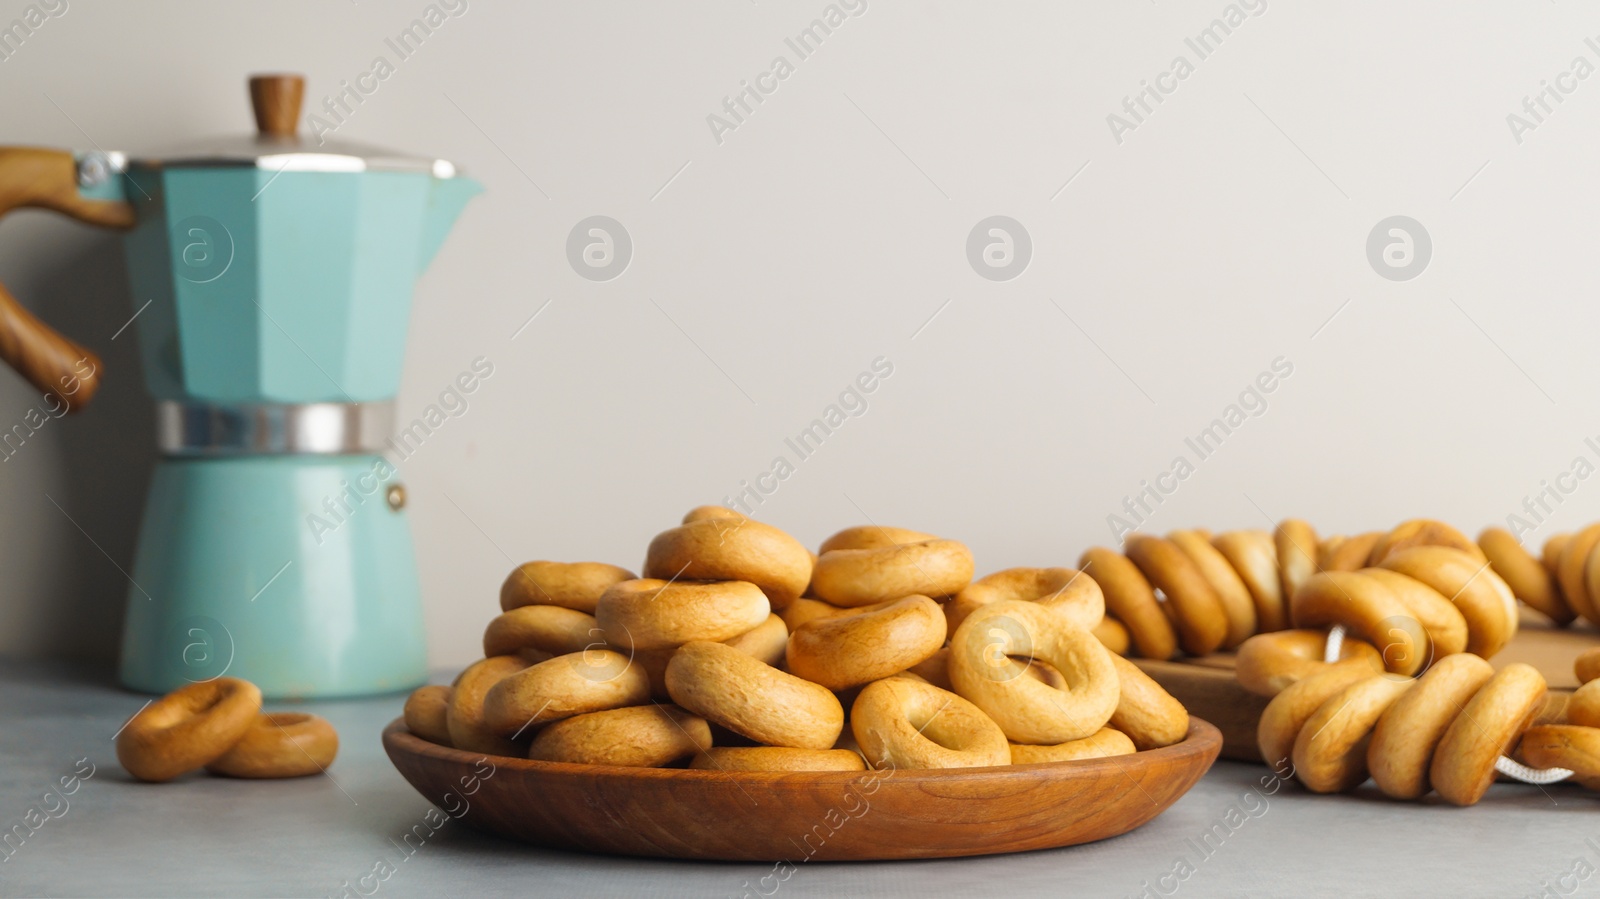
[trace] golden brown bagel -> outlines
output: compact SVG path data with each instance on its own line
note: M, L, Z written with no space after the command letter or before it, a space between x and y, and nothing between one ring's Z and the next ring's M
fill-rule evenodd
M1258 530L1223 532L1211 541L1245 584L1255 605L1258 631L1265 633L1281 630L1288 626L1286 602L1278 571L1277 552L1272 535Z
M789 631L782 618L773 612L763 623L744 633L723 641L727 645L746 653L770 665L778 666L783 663L789 638Z
M705 519L749 519L746 515L728 507L716 505L703 505L694 508L683 516L681 523L686 524Z
M948 660L949 650L947 646L937 651L927 659L907 669L907 673L914 674L930 684L953 692L953 688L948 675Z
M1185 738L1189 725L1189 716L1183 705L1133 663L1113 654L1111 658L1119 680L1119 697L1117 705L1109 720L1110 727L1124 735L1140 750L1159 748L1180 742Z
M485 696L501 680L526 668L523 658L513 655L490 657L475 663L459 675L453 687L445 716L451 747L468 751L501 756L522 756L522 747L487 725L485 715Z
M777 612L783 619L788 629L791 633L810 621L821 618L835 617L854 613L853 609L842 608L811 597L802 597L797 599L786 608Z
M1117 707L1120 688L1113 657L1090 633L1036 603L1004 601L984 606L969 616L951 639L948 669L955 691L995 721L1009 740L1023 743L1056 744L1088 737L1107 724ZM1062 690L1025 675L1027 663L1018 659L1043 661L1057 670L1067 682Z
M812 556L806 548L787 533L770 525L747 518L715 517L698 519L659 533L648 546L644 578L674 580L747 581L765 592L773 608L781 610L804 592L812 576Z
M1527 764L1537 768L1564 768L1574 771L1573 780L1591 789L1600 789L1600 729L1576 725L1540 725L1528 729L1521 737L1518 752L1519 758Z
M1010 744L1011 764L1032 764L1114 756L1131 754L1137 751L1133 741L1117 730L1107 727L1086 738L1061 744L1051 745Z
M836 691L865 684L911 668L933 656L945 642L947 622L938 604L926 596L909 596L857 614L813 621L796 630L789 638L785 656L789 673Z
M955 694L908 678L889 678L866 685L851 708L851 729L865 757L875 767L896 770L993 766L1011 763L1009 745L1000 727L973 704Z
M706 721L675 706L652 704L587 713L556 722L541 730L529 746L528 758L543 761L635 767L660 767L710 748L712 736Z
M416 736L439 745L451 746L447 722L447 712L451 691L450 686L430 685L416 689L407 699L403 713L408 730Z
M1360 572L1381 582L1401 604L1407 608L1428 634L1434 659L1465 651L1470 641L1470 631L1467 620L1458 607L1445 596L1430 586L1410 576L1384 568L1366 568Z
M1424 583L1451 601L1465 618L1468 632L1466 650L1487 659L1499 652L1515 635L1519 623L1515 600L1505 582L1489 568L1489 563L1459 550L1443 546L1427 545L1399 549L1390 553L1381 564L1383 568L1399 572Z
M551 605L571 609L592 615L599 597L613 584L636 578L635 574L617 566L594 562L563 563L546 561L531 561L513 570L502 585L500 596L502 610L507 611L529 605Z
M1429 770L1430 781L1441 797L1455 805L1473 805L1482 797L1495 778L1495 763L1501 755L1510 752L1544 705L1547 685L1536 669L1521 663L1512 663L1499 670L1470 701L1446 731L1435 752Z
M859 607L911 595L944 596L956 593L971 582L974 567L970 550L959 541L935 539L916 543L857 549L832 549L819 556L811 583L811 590L816 596L837 606Z
M1327 628L1339 623L1379 650L1389 671L1406 676L1416 673L1429 659L1430 646L1429 637L1421 624L1385 584L1363 572L1341 572L1321 572L1307 578L1291 599L1291 616L1297 628Z
M1354 571L1367 567L1367 561L1375 545L1385 536L1385 532L1375 531L1347 537L1330 538L1319 545L1318 566L1320 570L1331 571Z
M1291 685L1327 667L1324 660L1328 635L1324 630L1296 629L1257 635L1241 645L1236 655L1235 674L1240 685L1250 692L1267 697L1275 696ZM1382 656L1371 645L1354 638L1346 638L1342 643L1340 660L1360 659L1370 663L1372 675L1384 671Z
M1564 715L1566 723L1590 727L1600 727L1600 682L1592 681L1584 684L1571 694L1565 706Z
M1510 532L1502 528L1490 527L1481 532L1478 538L1479 547L1489 561L1493 570L1504 579L1515 597L1548 617L1557 625L1564 626L1574 619L1574 614L1562 598L1556 579L1539 559L1535 558Z
M1574 664L1575 675L1581 685L1600 677L1600 646L1586 650L1577 657Z
M1229 624L1222 602L1188 555L1173 542L1154 536L1135 534L1128 537L1125 547L1127 555L1149 581L1165 595L1177 627L1180 645L1190 654L1199 656L1208 655L1222 646L1229 634Z
M1399 677L1378 675L1366 678L1349 685L1326 701L1307 719L1297 735L1292 753L1296 776L1311 792L1328 793L1349 790L1363 783L1368 777L1367 756L1368 736L1377 721L1394 702L1411 689L1414 681Z
M819 555L837 550L852 549L875 549L933 541L940 539L935 535L899 528L874 525L847 527L824 540L818 550Z
M1481 564L1488 561L1482 550L1457 529L1443 522L1429 519L1414 519L1402 523L1381 537L1373 546L1366 564L1371 567L1379 566L1392 554L1408 548L1426 546L1446 547L1463 552Z
M689 766L694 769L728 771L861 771L867 768L860 754L850 749L800 749L781 747L758 746L754 747L712 747L697 755Z
M1294 746L1305 723L1330 698L1352 684L1373 677L1367 661L1351 660L1334 663L1286 688L1270 701L1259 719L1257 731L1258 744L1262 758L1271 767L1279 770L1292 761Z
M662 649L697 640L720 642L747 632L765 622L772 612L767 595L753 583L738 581L706 582L665 581L648 578L619 583L608 589L597 606L595 619L606 643L614 647L641 650Z
M556 605L524 605L503 613L491 620L484 634L483 643L485 657L514 654L529 649L555 655L580 651L591 645L599 645L604 641L593 615Z
M1368 769L1377 785L1387 796L1403 799L1418 799L1431 789L1428 772L1434 754L1445 733L1471 699L1494 675L1493 667L1475 654L1461 653L1441 658L1418 679L1414 687L1396 700L1376 723L1367 752Z
M1199 530L1178 530L1167 535L1167 539L1180 548L1200 572L1221 604L1228 626L1222 648L1234 648L1257 631L1258 619L1254 600L1245 582L1220 551Z
M1121 656L1126 656L1129 652L1131 644L1130 634L1125 625L1115 619L1107 617L1102 619L1090 632L1112 653Z
M237 678L221 677L211 680L188 684L150 703L125 724L115 738L118 761L136 779L151 782L165 782L210 763L231 749L255 724L261 701L260 691L254 684Z
M556 657L505 676L490 687L483 699L483 722L489 731L503 738L512 739L532 733L536 728L581 714L643 704L651 698L647 672L623 655L607 649L591 649Z
M1099 584L1076 569L1059 567L1055 568L1012 568L993 573L973 582L961 590L944 608L949 630L953 633L967 615L980 606L1003 600L1033 601L1054 609L1081 628L1092 629L1105 618L1105 602Z
M1304 582L1317 572L1316 559L1319 542L1315 530L1306 521L1295 519L1284 519L1272 533L1279 566L1280 583L1285 601L1290 601Z
M781 671L721 643L693 642L681 647L673 656L666 670L666 684L670 695L679 706L760 744L809 749L831 749L843 728L844 711L837 698L826 688Z
M1573 535L1564 533L1560 533L1551 536L1545 541L1540 554L1540 561L1551 576L1558 578L1556 586L1560 590L1559 575L1559 564L1563 551Z
M1599 621L1594 595L1590 593L1586 575L1593 551L1600 542L1600 523L1594 523L1561 542L1557 574L1563 597L1572 611L1592 622ZM1551 538L1550 543L1555 543L1558 538Z
M1164 660L1172 658L1177 652L1177 633L1163 611L1152 586L1136 565L1120 553L1101 547L1092 547L1082 554L1077 566L1100 585L1108 613L1123 623L1128 630L1137 655L1142 658Z
M231 749L205 766L209 772L230 777L258 779L298 777L321 773L335 760L339 745L337 733L329 722L318 716L293 711L258 715L253 725Z

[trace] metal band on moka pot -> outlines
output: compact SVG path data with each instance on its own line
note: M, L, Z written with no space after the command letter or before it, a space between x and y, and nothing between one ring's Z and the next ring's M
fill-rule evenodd
M157 402L157 445L164 455L183 457L218 457L256 455L321 455L382 454L394 427L394 401L355 403L257 403L223 404L171 400Z

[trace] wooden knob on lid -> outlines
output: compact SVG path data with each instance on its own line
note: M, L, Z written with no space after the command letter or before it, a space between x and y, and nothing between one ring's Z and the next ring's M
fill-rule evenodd
M249 80L249 89L258 132L262 137L292 138L296 135L304 91L304 78L298 75L286 74L253 75Z

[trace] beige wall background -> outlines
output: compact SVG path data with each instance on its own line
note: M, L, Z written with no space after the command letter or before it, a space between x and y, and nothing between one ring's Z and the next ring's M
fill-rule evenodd
M424 2L125 3L57 0L0 65L4 142L135 151L251 126L242 81L253 70L305 72L310 108L387 57L394 69L337 129L341 137L450 158L487 185L417 288L400 414L413 418L480 355L495 367L469 404L403 465L436 664L471 659L509 567L530 558L640 563L647 540L695 504L723 501L788 459L790 470L756 512L814 545L835 528L873 520L965 539L985 571L1018 564L1071 564L1085 546L1114 539L1109 517L1149 483L1173 487L1143 526L1259 527L1290 514L1343 533L1428 514L1475 530L1505 520L1548 483L1569 490L1528 536L1532 543L1600 516L1597 401L1595 211L1600 205L1600 13L1582 3L1230 4L1215 0L1104 3L790 2L438 4L442 22L402 61L386 42L429 12ZM110 338L132 313L116 239L30 211L0 226L0 278L48 320L102 352L110 375L96 408L49 424L0 466L0 652L113 658L154 438L132 331ZM565 248L575 224L600 214L623 225L634 249L623 274L605 282L580 277ZM991 215L1021 223L1032 255L1009 281L968 260L969 233ZM785 446L879 359L893 368L807 459ZM1379 235L1401 259L1408 238L1420 276L1393 281L1368 259L1368 234L1389 216L1407 216L1427 231L1432 256L1420 266L1420 234ZM0 423L19 421L37 397L10 376L0 377ZM1202 457L1188 444L1234 404L1236 428ZM737 122L723 102L748 84L773 87ZM836 25L802 58L787 41L829 16ZM27 16L28 4L4 0L0 24Z

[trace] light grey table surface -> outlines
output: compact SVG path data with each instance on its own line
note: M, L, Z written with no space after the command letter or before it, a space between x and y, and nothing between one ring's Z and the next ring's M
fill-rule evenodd
M422 820L430 806L391 766L380 745L379 732L399 712L404 697L298 704L333 721L343 745L328 775L288 781L248 782L193 775L163 786L134 783L116 764L111 736L149 698L116 689L108 672L57 665L0 663L0 831L9 831L42 804L55 814L0 861L0 896L341 896L383 860L396 868L387 879L363 886L374 896L743 896L984 896L1279 896L1528 896L1600 895L1600 797L1573 787L1498 786L1474 809L1386 801L1374 795L1310 796L1293 784L1265 796L1256 792L1264 767L1223 762L1164 815L1132 834L1088 846L999 857L898 863L804 864L774 890L759 880L772 866L612 858L548 851L477 833L452 820L408 859L390 843ZM84 758L94 771L65 801L41 797ZM1204 856L1195 847L1236 805L1235 827ZM1187 863L1182 880L1169 875Z

